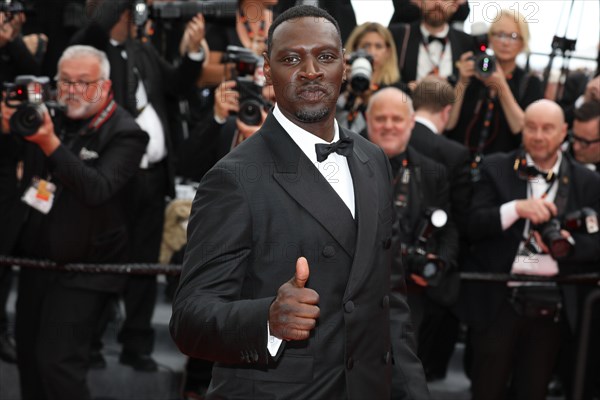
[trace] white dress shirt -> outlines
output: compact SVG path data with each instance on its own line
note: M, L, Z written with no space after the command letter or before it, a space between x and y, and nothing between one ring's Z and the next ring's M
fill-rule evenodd
M453 74L452 52L451 43L447 39L445 47L437 41L428 44L426 48L422 42L419 46L417 69L417 81L418 81L429 75L433 69L437 66L439 70L439 77L446 78ZM430 34L421 23L420 28L423 40L427 44ZM448 23L443 30L433 36L439 37L447 37L449 30Z

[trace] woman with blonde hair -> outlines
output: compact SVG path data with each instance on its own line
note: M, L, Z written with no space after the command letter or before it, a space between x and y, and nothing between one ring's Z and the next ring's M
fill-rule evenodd
M369 85L364 91L353 89L351 84L347 84L338 101L338 108L337 119L339 124L360 133L366 127L364 112L370 96L373 92L383 87L399 85L400 77L398 67L395 43L389 30L381 24L374 22L367 22L358 26L352 31L345 45L345 53L349 61L357 51L362 50L372 57L372 74ZM348 79L351 80L352 75L350 69L347 73Z
M522 141L520 135L524 121L524 109L534 101L542 98L542 85L539 79L517 66L516 59L521 52L528 52L529 30L525 17L514 10L502 9L490 27L488 32L489 46L494 52L495 62L495 71L487 74L481 73L485 66L483 61L477 65L472 51L463 54L457 64L459 78L456 88L456 102L447 126L447 136L469 147L473 157L475 169L485 154L510 151L518 147ZM477 179L477 174L474 170L473 178Z

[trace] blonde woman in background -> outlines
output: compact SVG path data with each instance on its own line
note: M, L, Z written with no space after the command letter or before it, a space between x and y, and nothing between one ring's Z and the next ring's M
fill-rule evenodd
M366 128L364 113L370 95L382 87L399 85L400 77L398 67L395 43L389 30L381 24L374 22L367 22L356 27L350 35L345 45L345 54L349 61L353 54L359 50L363 50L372 57L372 74L369 87L364 91L353 90L351 84L352 73L349 67L347 73L347 81L343 92L338 101L337 121L342 126L359 133Z

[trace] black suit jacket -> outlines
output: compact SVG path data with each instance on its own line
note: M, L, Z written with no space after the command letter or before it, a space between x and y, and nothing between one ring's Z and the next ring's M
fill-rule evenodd
M84 44L93 46L107 53L108 58L111 65L111 77L115 94L115 100L135 117L137 113L135 93L139 76L143 82L147 93L148 103L152 104L161 122L165 135L165 143L167 150L168 181L169 195L174 196L174 183L176 156L176 151L174 143L180 143L181 139L173 137L170 125L167 102L171 99L176 99L195 85L196 81L202 70L202 63L194 61L185 55L179 67L174 67L163 59L150 42L143 43L137 40L129 39L124 44L127 54L126 71L117 71L117 66L122 63L119 52L114 50L109 40L109 34L98 25L91 23L76 34L73 38L71 44ZM117 84L117 79L125 79L126 83L125 88ZM135 74L136 69L140 75Z
M416 121L409 144L411 146L421 153L441 163L447 168L450 185L450 214L461 234L465 234L471 197L472 189L470 175L470 157L468 149L464 146L443 136L435 134L426 126Z
M398 60L401 77L401 81L406 84L412 81L416 80L419 49L423 39L420 29L420 21L408 25L406 24L391 24L389 28L396 44ZM452 52L453 72L454 77L458 78L458 72L455 63L464 52L472 50L473 42L471 36L463 32L450 27L448 37L451 47ZM408 32L408 38L404 38Z
M126 111L118 107L110 119L98 129L81 134L77 131L70 131L62 137L62 144L47 158L36 145L28 143L24 151L24 174L22 191L28 188L34 176L45 178L49 174L57 187L54 204L49 213L45 215L25 205L27 217L18 244L19 255L41 259L47 259L61 263L108 263L123 262L128 259L128 236L126 224L124 189L138 170L141 158L144 153L148 138ZM127 275L105 274L93 274L69 272L60 274L61 283L75 287L104 291L118 291ZM96 156L82 157L82 152Z
M390 253L393 210L391 200L390 171L383 151L351 131L341 130L340 135L354 138L354 149L348 160L355 190L356 220L333 189L270 113L261 129L222 159L203 178L197 192L188 229L188 241L183 270L173 305L171 333L181 351L193 357L216 361L207 399L232 398L276 399L390 398L390 382L392 371L392 348L400 380L404 382L405 398L428 398L420 364L406 342L408 311L405 301L399 293L390 292ZM294 275L296 259L305 255L310 267L310 278L306 286L320 293L320 317L308 340L284 342L276 358L272 358L267 351L267 324L269 309L279 287Z
M473 250L466 269L470 271L500 273L509 273L523 235L526 220L520 219L505 231L501 231L500 206L512 200L527 198L527 182L519 178L513 169L515 160L521 149L508 153L496 153L486 158L482 165L482 178L474 189L469 229L469 234L473 243ZM575 211L587 206L600 213L600 178L597 174L574 162L568 157L563 157L563 163L567 163L570 171L566 182L562 176L559 181L567 194L565 213ZM493 320L508 293L507 285L483 282L464 282L462 292L467 321L473 323L487 323ZM574 254L558 262L560 274L596 271L600 257L600 234L571 233L576 242ZM575 292L564 291L567 315L572 325L576 319L578 311L576 305Z

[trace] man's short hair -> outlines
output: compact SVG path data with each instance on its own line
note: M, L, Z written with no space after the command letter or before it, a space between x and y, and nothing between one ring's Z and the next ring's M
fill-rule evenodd
M95 48L91 46L83 45L74 45L66 48L62 54L58 62L59 67L64 60L68 60L82 57L91 56L97 58L100 65L100 78L105 80L109 79L110 75L110 64L108 59L106 53Z
M336 20L326 11L317 7L306 5L300 5L288 9L275 18L268 31L267 46L267 53L270 57L272 46L273 34L276 28L284 22L294 19L307 17L318 18L323 18L334 24L340 39L340 47L342 46L341 41L341 30Z
M455 93L454 89L445 79L434 76L426 76L416 87L412 96L414 108L417 111L421 109L435 113L442 111L446 106L454 104L455 100Z
M593 100L584 103L580 107L575 110L574 115L574 119L581 122L586 122L600 117L600 101Z

